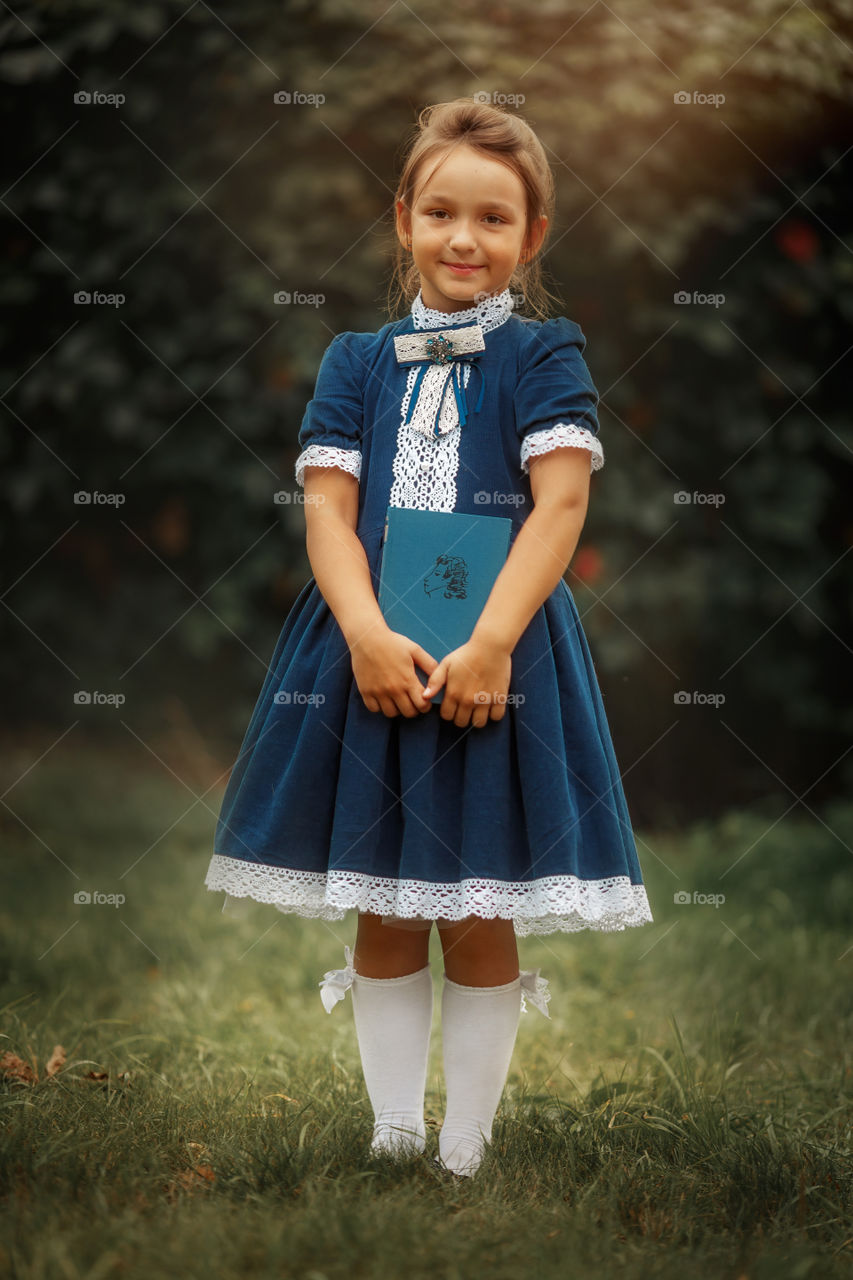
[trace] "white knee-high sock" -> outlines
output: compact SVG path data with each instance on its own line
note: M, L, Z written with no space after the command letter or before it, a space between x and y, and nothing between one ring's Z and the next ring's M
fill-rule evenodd
M371 1149L373 1153L423 1152L425 1147L424 1098L433 1005L433 985L431 969L429 965L413 973L393 978L373 978L354 973L352 987L354 1017L365 1081L375 1117Z
M521 976L504 985L489 987L471 987L454 983L445 973L442 997L442 1027L446 1096L446 1115L439 1137L439 1153L442 1162L455 1173L472 1176L481 1162L487 1141L491 1139L492 1125L507 1077L516 1038L521 1006Z

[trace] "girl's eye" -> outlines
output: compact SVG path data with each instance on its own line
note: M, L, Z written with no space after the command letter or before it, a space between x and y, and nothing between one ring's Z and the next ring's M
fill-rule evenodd
M447 210L431 210L428 215L430 217L437 217L442 220L447 216ZM486 219L493 219L495 224L503 224L504 220L500 215L493 214L485 215Z

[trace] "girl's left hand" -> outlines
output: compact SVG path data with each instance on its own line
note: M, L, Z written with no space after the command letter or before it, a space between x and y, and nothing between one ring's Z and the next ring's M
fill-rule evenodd
M439 712L444 720L452 720L459 727L466 727L470 722L476 727L483 727L489 719L500 720L504 716L511 672L511 652L501 646L473 638L447 654L434 670L424 691L426 698L432 698L443 685L445 689Z

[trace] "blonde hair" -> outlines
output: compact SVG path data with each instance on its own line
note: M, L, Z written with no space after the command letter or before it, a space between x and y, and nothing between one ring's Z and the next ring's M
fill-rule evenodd
M541 143L532 129L523 119L503 108L465 97L424 107L419 114L394 198L402 202L410 214L422 170L431 159L455 144L463 143L505 164L517 174L524 188L526 201L526 228L529 235L535 219L545 215L548 219L545 238L550 230L555 200L554 179ZM559 301L545 288L540 260L540 250L526 262L517 264L508 286L522 294L525 306L541 317L547 317L550 303ZM387 297L387 307L391 316L410 306L421 285L417 268L395 235L396 250Z

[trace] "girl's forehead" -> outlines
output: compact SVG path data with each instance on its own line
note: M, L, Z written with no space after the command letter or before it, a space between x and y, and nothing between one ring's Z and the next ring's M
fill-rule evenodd
M476 196L493 200L500 199L508 205L524 204L525 191L521 178L511 166L464 144L459 144L423 164L415 182L415 196L422 199L426 194L431 198L445 199Z

